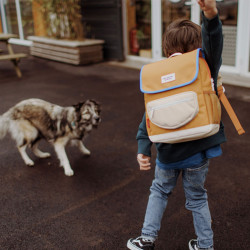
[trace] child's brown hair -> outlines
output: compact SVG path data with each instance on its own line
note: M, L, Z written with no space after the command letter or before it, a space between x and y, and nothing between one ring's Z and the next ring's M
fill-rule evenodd
M166 57L168 57L174 53L180 52L181 53L185 53L196 49L201 47L202 45L201 31L201 27L198 25L189 20L178 19L170 24L167 28L164 34L163 39L163 51Z

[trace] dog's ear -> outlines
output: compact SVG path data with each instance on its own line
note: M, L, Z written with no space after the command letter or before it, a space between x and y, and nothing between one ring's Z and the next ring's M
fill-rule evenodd
M76 111L80 111L81 107L83 106L84 102L81 102L72 106L74 107Z
M101 103L93 99L88 100L93 103L94 103L94 104L98 109L99 113L101 110Z
M100 103L94 99L90 99L88 100L96 105L100 105Z

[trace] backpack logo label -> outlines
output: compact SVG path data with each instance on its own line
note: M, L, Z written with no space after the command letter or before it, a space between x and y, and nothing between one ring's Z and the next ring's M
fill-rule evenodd
M173 74L169 74L161 77L161 82L162 84L170 82L175 80L175 73L171 73Z

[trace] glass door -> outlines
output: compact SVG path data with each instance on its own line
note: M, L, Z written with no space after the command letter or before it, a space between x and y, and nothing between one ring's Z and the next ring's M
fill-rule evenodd
M162 35L169 24L173 21L179 18L184 18L189 19L198 24L201 24L200 8L196 0L126 0L127 18L127 35L126 33L128 47L127 52L128 55L133 55L145 58L150 58L154 60L160 59L163 55L161 50L162 44ZM238 0L217 0L217 6L219 10L221 20L223 25L224 47L222 56L223 60L223 65L227 67L236 69L237 63L238 26Z
M191 1L172 0L163 0L161 1L162 11L162 23L163 33L169 24L175 20L180 18L187 19L191 20L191 5L186 3Z
M162 47L162 35L169 24L177 18L186 18L198 24L201 24L201 15L200 8L196 0L122 0L126 11L124 15L126 18L124 33L126 47L126 54L129 59L146 63L153 61L159 60L163 58ZM223 28L224 45L222 57L222 64L221 71L229 83L237 84L238 80L244 82L244 77L250 78L250 17L249 13L250 7L250 0L216 0L220 18L222 22Z
M0 33L3 33L2 20L2 16L1 18L2 14L1 16L1 11L0 12ZM0 9L1 10L1 6Z
M18 27L18 23L17 16L15 0L11 0L5 1L3 0L3 5L5 16L8 33L10 33L19 35Z
M127 39L128 50L128 55L140 56L141 57L152 58L151 31L151 0L126 0L127 16L127 35L126 33Z
M237 36L236 57L236 73L240 76L247 77L248 79L247 84L243 84L249 87L250 67L250 17L249 13L250 7L250 1L248 0L239 0L238 3L237 27ZM231 73L229 68L228 70L226 67L226 72Z
M162 33L163 35L165 31L169 24L176 20L177 19L184 18L182 19L187 19L191 20L191 6L190 1L180 0L161 0L162 20ZM162 56L164 56L163 52L162 51Z
M16 34L20 40L24 40L26 39L28 35L30 35L34 34L33 20L32 9L32 1L28 0L0 0L0 11L1 15L2 31L5 33L9 33Z
M28 0L20 0L15 2L20 6L18 6L20 9L21 18L23 33L23 37L25 40L28 36L33 35L34 35L34 24L32 8L33 4L32 1ZM19 2L19 5L18 3Z
M236 59L237 43L238 21L238 0L224 0L226 1L221 1L217 2L217 7L219 11L220 20L221 20L223 27L223 34L224 40L223 51L222 55L223 65L236 67Z
M0 11L1 21L0 19L1 25L1 32L7 33L7 27L5 13L5 8L4 1L2 0L0 0Z
M248 73L250 73L250 49L247 49L249 50L249 53L248 58L249 56L248 61ZM250 36L249 38L249 48L250 48Z
M127 52L128 56L135 56L157 60L163 57L161 49L162 45L162 35L165 29L169 24L169 23L178 18L187 18L197 23L199 23L200 18L199 7L195 0L126 0L126 35Z
M162 24L162 34L163 34L168 25L172 22L177 19L188 19L198 24L200 24L200 10L199 6L196 1L197 0L161 0L161 6L162 14L161 12Z

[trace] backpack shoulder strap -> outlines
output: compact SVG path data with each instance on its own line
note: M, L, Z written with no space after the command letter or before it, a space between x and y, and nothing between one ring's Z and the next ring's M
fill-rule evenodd
M239 135L241 135L245 133L245 132L238 119L235 113L226 96L224 93L224 89L222 85L218 86L218 92L219 98L226 110L236 129Z

